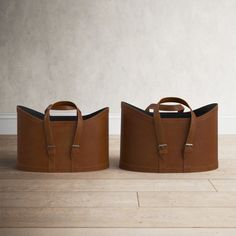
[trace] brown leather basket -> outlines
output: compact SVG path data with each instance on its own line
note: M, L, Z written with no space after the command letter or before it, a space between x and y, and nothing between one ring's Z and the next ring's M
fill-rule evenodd
M62 101L49 105L44 114L38 112L23 106L17 106L17 168L21 170L28 171L53 172L73 172L99 170L109 167L108 148L108 117L109 109L105 108L86 116L82 116L80 111L74 103L66 101ZM73 110L74 108L77 112L77 116L50 116L50 110Z
M124 102L121 103L122 110L121 133L121 139L120 168L133 171L170 173L171 172L190 172L214 170L218 167L218 150L217 117L218 105L214 103L200 108L193 111L190 107L187 102L179 98L171 97L161 99L157 104L150 104L145 111L141 109ZM184 108L182 104L189 108L190 112L184 112ZM175 105L166 105L161 103L180 103ZM149 109L154 109L151 113ZM166 112L167 111L177 111L175 112ZM159 112L163 109L165 112Z

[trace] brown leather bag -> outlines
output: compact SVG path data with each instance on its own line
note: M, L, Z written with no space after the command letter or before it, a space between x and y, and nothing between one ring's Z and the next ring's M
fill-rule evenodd
M122 109L121 126L121 139L120 168L133 171L154 172L161 172L165 173L172 172L191 172L212 170L218 168L218 150L217 117L218 105L214 103L200 108L193 111L186 101L179 98L171 97L161 99L157 104L150 104L145 111L124 102L121 105ZM168 103L170 102L181 103L176 105L165 105L161 103ZM191 110L188 112L184 112L183 104ZM160 112L160 110L175 111L179 112ZM148 110L153 108L153 114Z
M28 171L53 172L73 172L99 170L109 167L108 150L108 108L102 109L89 115L83 116L80 111L74 103L66 101L62 101L49 105L44 114L38 112L23 106L17 106L17 169ZM71 110L73 109L77 110L77 116L50 116L50 110Z

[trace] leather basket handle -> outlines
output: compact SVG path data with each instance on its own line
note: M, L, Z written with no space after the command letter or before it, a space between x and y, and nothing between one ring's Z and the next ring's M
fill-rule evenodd
M74 103L67 101L60 101L53 104L51 104L45 109L45 113L46 113L48 109L53 110L76 110L78 109Z
M168 105L164 104L160 104L160 110L165 111L176 111L180 113L184 112L184 108L185 110L184 106L180 105L182 104ZM154 107L158 104L153 103L149 105L145 110L145 111L149 111L151 109L155 110L154 109Z
M51 127L50 114L50 110L76 110L77 112L77 122L73 143L71 149L71 159L73 160L76 156L78 153L80 146L80 141L82 133L83 125L83 120L81 112L77 106L73 103L68 101L61 101L50 105L46 108L44 118L44 128L46 139L47 150L50 161L51 159L54 163L55 154L56 156L56 147L53 136Z
M187 156L192 150L194 146L194 136L196 128L196 116L195 114L189 105L186 101L180 98L174 97L165 97L167 98L163 98L153 107L154 109L154 122L158 146L158 150L161 158L164 158L164 155L168 153L168 145L165 138L165 134L163 128L162 121L160 113L161 107L160 107L162 103L175 102L184 105L190 109L191 117L189 129L188 134L186 138L184 149L184 154L183 152L184 158L184 160Z

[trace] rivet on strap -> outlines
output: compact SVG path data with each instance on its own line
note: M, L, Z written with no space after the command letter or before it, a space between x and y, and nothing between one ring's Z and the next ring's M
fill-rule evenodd
M167 144L159 144L158 147L158 151L160 155L160 156L163 160L164 157L164 154L167 154L168 153Z

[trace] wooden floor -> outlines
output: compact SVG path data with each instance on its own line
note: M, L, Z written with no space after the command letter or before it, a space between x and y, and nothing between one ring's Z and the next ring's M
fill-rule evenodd
M0 136L0 236L16 235L43 236L63 235L70 236L78 235L87 236L118 236L122 235L149 236L159 235L172 236L207 236L211 235L226 236L236 236L236 136L231 135L219 136L219 150L220 168L215 171L196 173L174 174L160 174L131 172L118 169L119 153L119 137L110 137L110 168L103 171L80 173L59 173L55 174L22 172L15 169L16 159L16 136Z

